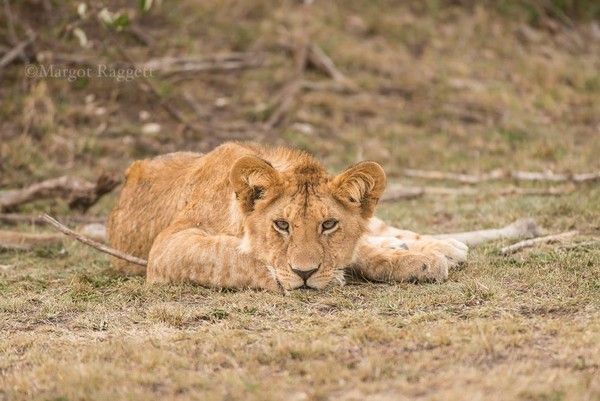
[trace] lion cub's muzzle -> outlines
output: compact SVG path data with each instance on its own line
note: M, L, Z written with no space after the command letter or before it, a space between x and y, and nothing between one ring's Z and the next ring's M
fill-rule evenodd
M320 262L315 268L315 266L305 267L299 267L301 266L294 267L290 264L289 266L292 272L302 280L302 284L293 289L316 289L316 287L312 287L308 282L311 276L312 276L318 271L321 266Z

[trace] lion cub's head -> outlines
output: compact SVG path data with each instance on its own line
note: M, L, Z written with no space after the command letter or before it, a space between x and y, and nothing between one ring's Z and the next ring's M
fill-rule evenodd
M244 249L265 262L285 289L308 288L322 289L332 282L343 284L343 268L351 263L358 240L365 231L368 219L372 216L377 202L385 187L385 174L381 166L374 162L360 162L334 177L329 176L320 164L309 158L282 172L278 171L267 161L253 156L245 156L238 160L231 169L230 178L239 205L244 217Z

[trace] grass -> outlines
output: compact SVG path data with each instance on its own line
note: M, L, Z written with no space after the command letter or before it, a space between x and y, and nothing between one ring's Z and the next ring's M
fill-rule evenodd
M255 291L219 291L188 285L147 288L141 278L121 276L112 271L106 257L70 241L65 247L24 252L0 252L0 400L202 399L207 400L388 400L407 399L444 400L592 400L600 398L600 250L598 243L568 249L560 245L544 246L506 257L498 254L502 241L473 248L468 264L451 273L448 283L427 285L354 283L325 292L294 292L289 298ZM410 2L406 3L353 1L344 3L318 2L312 7L309 28L314 39L363 90L352 95L313 91L303 95L289 124L276 141L314 151L334 171L365 157L382 162L392 180L421 185L423 181L401 177L403 167L476 172L498 168L584 172L598 170L600 87L597 76L598 43L593 2L501 2L494 8L469 2ZM196 150L205 147L206 135L183 133L153 98L134 85L94 79L82 83L25 79L21 64L4 69L0 109L0 187L9 188L70 172L93 179L101 169L120 171L133 159L176 150ZM200 54L232 50L267 50L272 64L265 68L229 74L207 74L186 79L154 78L168 100L199 124L205 124L181 101L184 89L191 92L213 122L238 124L250 140L269 112L273 96L289 77L291 61L275 49L281 26L294 27L302 10L292 3L231 1L171 2L135 19L155 40L149 49L123 33L116 37L136 60L172 54ZM579 229L584 237L598 237L600 230L600 189L597 183L578 187L574 193L557 197L429 197L380 206L378 215L395 224L419 232L445 232L501 226L523 216L532 217L551 232ZM76 18L75 1L55 6L51 24L36 23L41 50L68 51L114 60L103 31L90 20L81 25L96 48L79 50L75 40L62 29ZM141 133L140 111L147 111L163 130L152 138ZM64 203L38 202L22 209L27 212L67 212ZM114 193L93 207L91 213L105 215L114 202ZM37 21L24 6L12 2L16 16ZM497 190L508 182L482 184L482 191ZM229 100L225 108L214 105L217 97ZM326 79L314 71L306 72L311 80ZM115 10L125 2L105 2ZM0 42L7 33L0 27Z

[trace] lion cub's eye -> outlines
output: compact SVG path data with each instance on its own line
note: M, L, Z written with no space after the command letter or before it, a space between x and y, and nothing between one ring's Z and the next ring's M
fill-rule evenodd
M278 231L284 233L288 233L289 231L289 224L287 221L280 219L273 221L274 228Z
M322 223L322 231L325 233L333 231L338 225L338 221L334 219L328 219Z

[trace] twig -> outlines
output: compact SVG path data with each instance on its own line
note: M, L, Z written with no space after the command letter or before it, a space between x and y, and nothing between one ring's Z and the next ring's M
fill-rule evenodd
M495 170L488 174L474 175L456 173L437 171L430 171L411 169L405 169L403 174L409 177L437 180L444 180L457 181L466 184L472 184L503 178L505 173L501 170Z
M484 182L509 178L518 181L540 181L563 182L570 182L579 183L595 181L600 179L600 172L596 172L575 174L564 173L562 174L550 172L539 172L517 171L509 172L501 170L493 170L492 172L477 175L456 173L439 171L430 171L410 169L406 169L403 174L410 177L437 180L442 180L457 181L466 184L476 184Z
M14 231L0 230L0 249L7 249L27 251L37 247L44 247L58 245L62 245L62 237L55 234L48 234L26 233Z
M1 69L13 62L16 59L22 56L24 50L33 42L33 38L30 38L19 43L4 55L0 60L0 69Z
M265 124L265 129L270 130L281 125L287 118L288 114L293 108L301 91L304 73L306 67L308 55L308 44L305 36L298 40L294 55L295 62L294 75L293 79L285 85L278 95L276 101L278 105L274 110Z
M29 202L37 200L59 197L67 200L70 208L73 209L86 210L94 204L105 194L111 191L120 183L120 180L110 175L102 174L95 184L75 176L64 176L47 180L33 184L25 188L0 192L0 210L10 210Z
M558 196L571 193L574 188L566 187L556 187L539 189L535 188L530 188L508 187L493 191L481 191L471 187L460 187L456 188L448 187L424 186L406 186L390 184L381 199L382 202L396 201L403 199L412 199L421 197L425 195L471 196L482 196L489 195L502 196L513 195L536 196Z
M153 41L150 35L149 35L145 32L144 32L142 28L138 26L132 25L127 30L131 35L143 45L145 46L149 46L151 45Z
M7 21L8 35L13 45L17 43L17 37L14 25L13 17L11 8L10 7L9 0L3 0L4 6L4 11Z
M264 65L262 54L250 53L231 53L229 54L219 54L206 57L167 57L148 61L140 65L140 66L153 71L165 74L198 72L219 71L230 71L242 69L259 67Z
M78 241L110 255L141 266L147 266L147 261L143 259L130 255L114 249L84 236L70 229L47 214L42 214L41 218L56 229L64 234L73 238Z
M510 174L512 179L524 181L545 181L562 182L571 181L575 183L579 183L598 180L600 179L600 172L596 172L575 174L563 173L564 174L549 172L538 172L516 171Z
M0 213L0 223L9 224L18 224L22 223L36 225L45 224L45 221L38 215L27 214L9 213ZM69 216L64 218L65 220L72 223L81 224L104 223L107 219L104 217L82 216Z
M312 44L309 46L308 59L308 63L324 73L335 81L353 90L356 90L356 85L339 70L329 56L316 44Z
M542 237L521 241L511 245L502 248L499 252L503 255L507 255L516 252L522 249L532 247L536 245L548 243L558 242L572 237L578 234L578 231L569 231L558 234L550 235Z
M479 230L475 231L444 234L433 235L433 237L440 239L447 239L452 238L471 246L490 241L501 239L514 239L540 236L541 230L533 219L526 218L518 220L502 228L496 229Z

